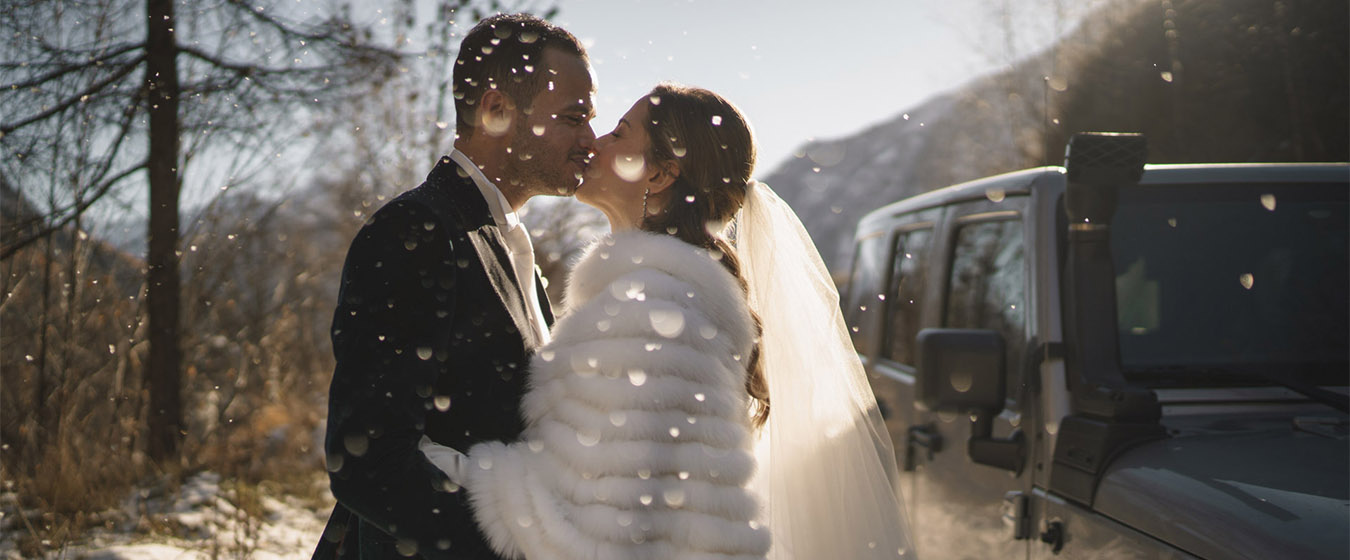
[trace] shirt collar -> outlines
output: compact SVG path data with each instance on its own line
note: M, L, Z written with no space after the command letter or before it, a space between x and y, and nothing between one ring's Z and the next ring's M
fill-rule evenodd
M485 200L490 210L496 225L506 231L514 230L520 223L519 217L496 185L487 178L480 168L473 163L468 156L456 149L451 149L449 157L463 169L466 170Z

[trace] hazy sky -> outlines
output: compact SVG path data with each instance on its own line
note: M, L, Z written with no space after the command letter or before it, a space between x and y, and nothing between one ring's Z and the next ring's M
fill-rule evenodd
M759 174L766 174L808 139L842 137L911 108L929 97L1008 64L1013 56L1028 54L1049 44L1054 0L559 0L556 21L587 43L598 80L596 134L607 132L638 97L662 79L713 89L737 104L753 123L760 146ZM998 9L1005 5L1016 11L1011 21L1018 21L1015 47L1007 50Z

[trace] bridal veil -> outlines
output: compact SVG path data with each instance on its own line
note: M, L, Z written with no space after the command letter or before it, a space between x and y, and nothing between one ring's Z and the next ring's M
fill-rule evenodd
M820 256L797 216L766 184L752 182L736 226L736 248L748 286L750 304L763 321L760 355L769 387L771 413L759 436L755 453L760 467L752 485L765 504L765 519L773 537L772 560L916 558L916 554L899 490L894 452L863 369L850 340L840 308L838 293Z

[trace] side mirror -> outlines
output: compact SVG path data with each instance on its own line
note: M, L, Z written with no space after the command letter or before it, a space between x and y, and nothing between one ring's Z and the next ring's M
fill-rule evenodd
M1008 438L992 437L992 418L1004 408L1006 395L1004 339L999 332L985 329L922 329L917 336L917 370L915 389L919 401L931 410L955 410L959 412L972 412L967 452L973 462L998 468L1020 475L1026 462L1027 447L1024 435L1016 428Z
M967 410L996 411L1003 409L1006 395L1004 368L1005 356L1003 337L997 331L981 329L950 329L928 328L917 333L917 370L915 389L919 401L930 410Z

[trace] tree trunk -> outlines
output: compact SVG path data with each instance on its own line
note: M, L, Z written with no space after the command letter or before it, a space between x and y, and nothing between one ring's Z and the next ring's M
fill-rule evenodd
M55 257L54 240L50 235L44 240L45 252L42 260L43 268L41 315L38 324L38 347L36 359L36 368L33 398L35 413L33 428L29 435L29 443L33 444L35 449L43 448L47 444L50 422L49 404L47 400L48 390L48 325L51 315L51 298L52 270ZM39 454L33 454L31 458L35 461Z
M173 0L147 0L147 64L146 85L148 89L149 147L148 175L150 192L149 201L147 300L149 327L149 352L146 375L149 398L147 451L151 460L162 464L176 461L182 436L181 351L179 344L179 258L176 251L179 232L178 200L180 185L178 166L180 143L178 112L179 83L176 68L176 46L174 34Z

